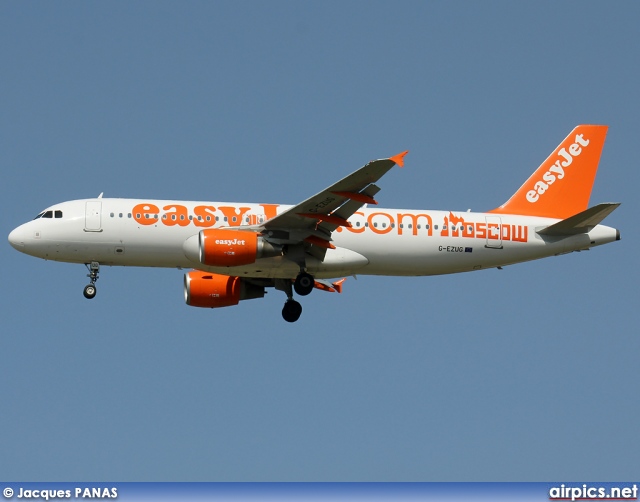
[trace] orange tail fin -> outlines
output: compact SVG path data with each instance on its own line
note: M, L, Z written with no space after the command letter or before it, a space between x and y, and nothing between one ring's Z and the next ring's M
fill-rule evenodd
M502 214L514 214L565 219L587 209L608 127L601 125L578 125L522 186L505 204L488 212Z

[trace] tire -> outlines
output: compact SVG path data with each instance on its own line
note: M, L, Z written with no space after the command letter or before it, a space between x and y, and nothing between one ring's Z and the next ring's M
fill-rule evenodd
M88 299L92 299L96 296L97 290L95 286L96 285L90 284L86 286L85 287L83 293L84 297Z
M296 293L300 296L305 296L309 295L312 291L314 287L315 282L313 276L305 272L298 275L294 283L294 289Z
M282 315L285 321L292 323L297 321L300 317L302 312L302 307L298 301L292 300L287 300L284 306L282 311Z

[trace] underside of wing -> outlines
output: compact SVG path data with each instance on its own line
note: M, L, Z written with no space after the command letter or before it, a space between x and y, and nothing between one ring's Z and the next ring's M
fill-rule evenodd
M332 232L340 226L351 226L347 219L365 204L378 204L373 197L381 190L375 183L395 165L403 166L403 160L407 151L393 157L373 161L322 191L266 222L263 226L263 234L266 239L277 244L303 244L304 250L322 261L327 249L334 249L331 239Z

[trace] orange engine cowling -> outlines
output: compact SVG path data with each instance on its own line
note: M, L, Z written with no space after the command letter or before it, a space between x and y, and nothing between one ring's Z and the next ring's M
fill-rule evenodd
M199 232L199 259L201 263L211 266L240 266L254 263L258 258L279 255L282 250L267 242L255 232L226 229L207 229Z
M185 302L191 306L207 308L213 308L226 307L236 305L242 300L256 298L260 298L264 296L264 287L248 283L237 277L226 276L198 271L194 270L184 275L184 284Z

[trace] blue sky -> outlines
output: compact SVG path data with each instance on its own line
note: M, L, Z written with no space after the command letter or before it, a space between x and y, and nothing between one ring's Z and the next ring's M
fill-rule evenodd
M97 196L297 203L370 161L410 149L403 170L393 170L381 181L380 206L484 211L502 204L579 122L610 125L591 202L623 202L606 221L621 230L623 240L591 251L478 273L424 278L348 278L342 295L316 292L303 300L303 318L292 326L281 320L282 292L222 310L195 309L184 305L181 270L102 268L98 297L89 303L81 296L87 274L83 266L41 261L2 245L0 477L7 480L228 481L448 481L623 480L637 477L639 467L640 357L637 259L638 170L639 6L636 2L134 2L3 2L0 6L0 78L1 224L4 235L54 202Z

